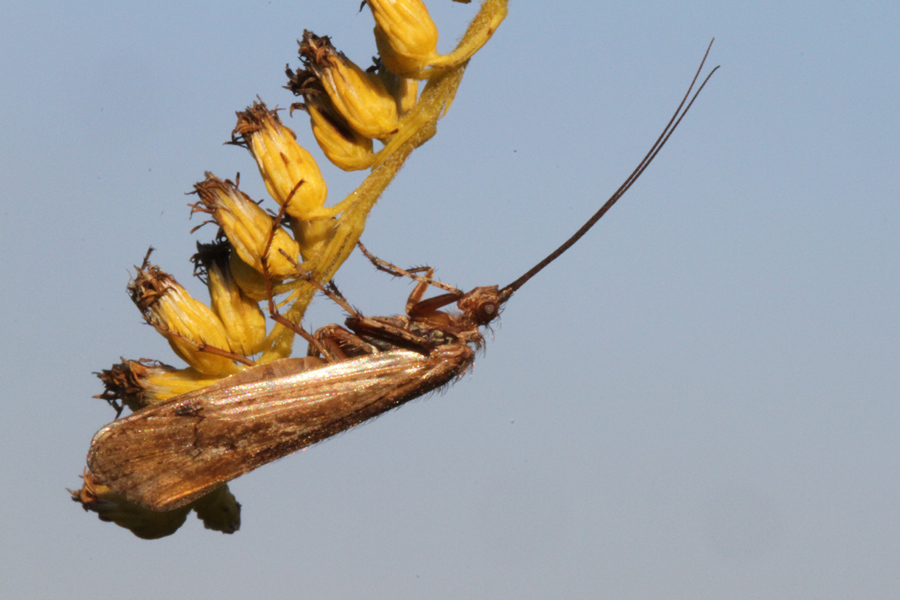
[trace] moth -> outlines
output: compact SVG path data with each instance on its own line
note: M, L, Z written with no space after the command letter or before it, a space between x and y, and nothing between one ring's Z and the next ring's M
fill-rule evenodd
M336 292L319 287L349 313L344 325L328 325L306 336L317 356L291 358L249 368L211 386L141 410L102 428L93 438L87 458L89 469L100 482L125 499L157 512L180 508L247 472L327 438L452 382L468 370L484 340L480 330L494 321L515 292L585 235L636 181L666 143L718 66L711 71L693 93L708 55L709 48L677 110L642 161L609 199L575 234L526 273L508 285L477 287L467 293L434 280L431 267L406 271L372 256L361 244L360 248L380 270L417 280L402 316L366 317L358 313ZM424 299L429 287L441 288L442 294ZM455 302L457 311L444 310Z

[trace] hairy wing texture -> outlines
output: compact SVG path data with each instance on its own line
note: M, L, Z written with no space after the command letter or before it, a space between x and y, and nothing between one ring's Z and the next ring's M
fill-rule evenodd
M175 509L201 497L227 481L347 429L448 383L469 368L475 353L466 345L447 345L437 348L427 356L412 351L396 350L313 368L301 358L250 369L208 388L174 398L164 404L153 406L106 426L95 435L88 456L88 466L101 482L131 502L159 511Z

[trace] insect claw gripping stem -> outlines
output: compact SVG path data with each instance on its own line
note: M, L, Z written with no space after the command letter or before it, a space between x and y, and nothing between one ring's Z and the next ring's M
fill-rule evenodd
M332 280L325 286L336 296L345 300L347 299L338 288L335 282Z

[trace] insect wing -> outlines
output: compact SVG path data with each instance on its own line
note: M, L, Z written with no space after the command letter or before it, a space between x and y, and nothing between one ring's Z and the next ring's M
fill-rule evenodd
M212 491L217 486L254 469L331 436L445 384L464 372L475 356L465 345L451 345L426 355L400 349L273 377L244 372L209 388L179 396L163 404L150 407L102 428L94 437L88 456L89 469L112 491L137 504L159 511L176 509Z

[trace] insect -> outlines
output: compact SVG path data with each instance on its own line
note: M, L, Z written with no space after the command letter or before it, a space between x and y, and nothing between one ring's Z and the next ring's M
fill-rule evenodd
M361 244L360 249L381 270L418 281L407 302L405 314L388 317L362 317L338 293L319 287L349 313L345 326L327 325L311 335L298 329L320 356L286 359L249 368L211 386L147 408L105 426L94 437L87 458L89 469L104 485L131 502L156 511L170 510L186 505L240 475L327 438L454 381L467 371L484 341L480 329L498 317L503 306L517 290L579 240L639 178L670 137L718 66L710 72L692 95L708 55L709 48L677 110L648 153L621 186L577 232L533 268L508 285L478 287L466 293L433 280L431 267L405 271L372 256ZM429 286L444 290L443 294L423 299ZM455 302L458 313L442 310Z

